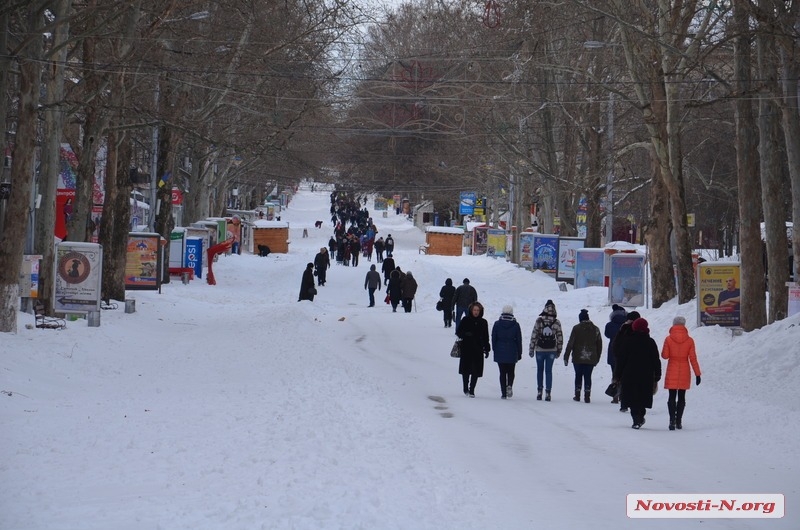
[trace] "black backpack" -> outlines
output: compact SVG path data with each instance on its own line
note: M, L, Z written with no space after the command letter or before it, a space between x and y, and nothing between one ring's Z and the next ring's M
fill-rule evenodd
M537 341L537 347L543 350L555 350L557 345L556 336L550 324L545 324L539 335Z

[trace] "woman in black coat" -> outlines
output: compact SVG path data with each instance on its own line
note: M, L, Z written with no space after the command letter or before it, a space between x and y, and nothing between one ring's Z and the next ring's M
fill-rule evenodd
M308 263L306 268L302 275L300 291L298 301L306 300L313 301L316 292L313 273L314 265L313 263Z
M399 268L397 268L390 273L387 288L387 292L390 298L393 312L396 312L397 307L401 300L402 292L402 282L403 276Z
M452 327L453 313L453 308L454 304L453 299L456 289L453 285L452 279L447 278L444 285L441 289L439 295L443 309L444 327Z
M633 420L632 428L639 429L645 422L646 409L652 408L655 384L661 379L661 365L658 346L649 334L648 322L644 318L639 318L631 324L631 331L620 345L622 349L618 350L615 342L617 378L622 383L621 400L622 407L630 408L630 413Z
M459 367L459 372L462 376L463 390L464 394L474 399L477 379L483 376L484 359L488 357L491 348L487 321L483 317L485 308L478 302L474 302L469 307L468 313L457 326L456 335L461 339Z

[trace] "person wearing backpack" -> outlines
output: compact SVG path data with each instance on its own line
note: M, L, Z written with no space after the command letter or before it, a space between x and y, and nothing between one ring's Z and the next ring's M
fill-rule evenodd
M529 354L530 358L536 357L537 367L537 400L542 400L543 389L546 393L545 401L551 401L552 375L552 367L556 358L560 357L563 344L563 336L560 322L557 318L556 307L552 300L547 300L544 309L535 322L529 346Z

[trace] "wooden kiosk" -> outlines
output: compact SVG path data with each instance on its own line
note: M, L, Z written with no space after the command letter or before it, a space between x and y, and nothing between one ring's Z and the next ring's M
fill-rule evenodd
M426 242L424 246L427 254L451 256L461 256L463 252L464 229L453 227L429 226L426 229Z
M252 245L249 250L253 253L258 254L258 245L267 245L272 253L288 253L289 247L289 223L278 221L254 220L252 224Z

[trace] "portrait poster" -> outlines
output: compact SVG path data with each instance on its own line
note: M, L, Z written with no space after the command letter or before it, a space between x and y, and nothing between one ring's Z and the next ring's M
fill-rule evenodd
M158 290L160 286L160 277L159 272L161 268L159 247L160 235L155 233L130 233L128 239L125 270L125 288L129 290Z
M473 255L481 255L486 253L488 248L488 227L484 226L478 226L473 229L473 246L472 251Z
M645 267L646 255L637 253L621 253L610 256L610 285L608 289L609 304L616 304L626 307L639 307L645 304L644 282L645 276Z
M102 248L99 244L78 242L62 242L56 245L55 256L56 260L54 286L54 311L65 313L86 313L100 310L100 299L102 275Z
M519 235L520 261L520 266L529 269L533 269L533 256L534 232L524 232Z
M540 234L536 233L534 237L534 244L533 257L534 263L533 268L548 273L556 273L557 267L559 240L558 235L552 234Z
M726 327L737 327L741 326L740 311L740 264L736 262L710 263L706 262L699 265L697 276L698 325L710 326L715 325Z
M596 287L604 287L604 266L605 254L603 249L587 248L576 249L575 280L575 288Z
M559 237L559 256L557 266L557 272L556 277L557 281L566 281L573 282L575 278L575 270L577 250L584 247L585 243L585 239L576 237Z
M506 231L501 229L495 229L491 228L487 230L487 255L491 257L505 257L506 253Z

